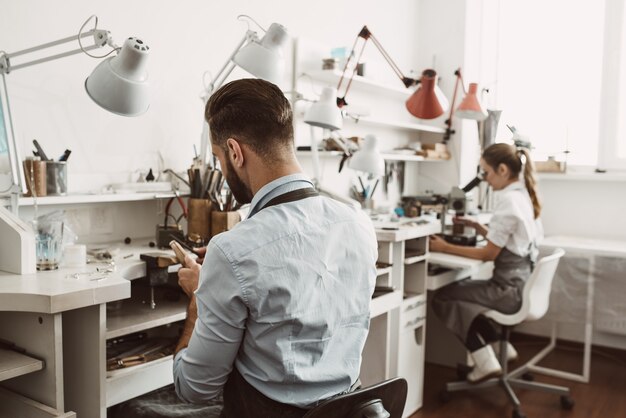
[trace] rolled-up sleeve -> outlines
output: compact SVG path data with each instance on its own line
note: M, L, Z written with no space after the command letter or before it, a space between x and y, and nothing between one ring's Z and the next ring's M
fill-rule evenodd
M176 392L183 401L194 403L203 403L217 396L221 391L231 371L244 334L247 309L239 281L230 262L219 246L212 241L208 248L200 275L200 283L196 293L198 316L188 347L177 354L174 360L173 373Z
M502 211L496 211L489 224L489 229L486 238L495 245L501 248L505 247L510 238L515 231L519 220L515 214L504 210Z

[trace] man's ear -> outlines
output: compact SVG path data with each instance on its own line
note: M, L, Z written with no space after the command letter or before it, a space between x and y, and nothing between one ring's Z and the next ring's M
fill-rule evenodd
M239 168L243 166L244 162L244 155L243 150L240 143L236 139L232 138L228 138L226 142L227 146L227 154L226 158L230 159L231 163L235 166Z

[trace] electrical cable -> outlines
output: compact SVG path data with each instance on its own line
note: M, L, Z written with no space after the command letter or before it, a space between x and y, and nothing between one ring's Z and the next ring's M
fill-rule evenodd
M245 14L242 14L237 16L237 19L240 20L244 21L244 18L246 18L255 23L263 32L267 32L267 30L261 26L258 22L251 17ZM248 26L248 30L250 30L250 26L249 22L246 22Z
M95 32L97 30L98 18L96 15L91 15L83 24L79 30L77 38L81 51L87 55L93 58L98 58L96 59L104 58L121 48L117 46L112 46L113 49L108 53L104 55L100 56L92 55L88 51L84 49L81 39L84 27L86 26L89 21L95 18L95 24L93 29L91 29L91 32Z

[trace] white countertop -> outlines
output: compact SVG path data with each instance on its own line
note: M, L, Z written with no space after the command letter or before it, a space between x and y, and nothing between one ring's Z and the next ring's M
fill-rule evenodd
M126 245L122 243L108 244L111 248L118 248L114 256L115 266L113 272L105 273L97 273L96 268L105 268L105 264L96 263L77 268L62 267L57 270L49 271L39 271L33 274L22 275L0 272L0 311L15 311L49 313L55 313L127 298L130 297L130 280L145 276L146 272L145 264L139 257L141 253L156 252L164 252L172 255L173 252L150 248L147 244L150 239L135 239L131 245Z
M403 241L439 233L441 232L441 223L438 221L432 220L434 221L426 221L426 223L418 224L414 222L403 223L399 222L373 222L376 232L377 240L380 241L392 242Z
M540 247L561 248L568 252L583 252L610 257L626 257L626 240L616 240L578 237L572 236L548 236L541 242Z

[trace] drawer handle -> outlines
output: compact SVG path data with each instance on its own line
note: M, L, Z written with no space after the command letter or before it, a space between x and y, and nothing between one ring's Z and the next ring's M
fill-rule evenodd
M423 317L418 317L413 320L406 323L405 326L406 327L408 327L413 326L417 324L427 318L425 317L421 316Z
M406 310L407 311L409 311L417 308L426 303L424 302L426 301L419 301L414 304L407 307Z

